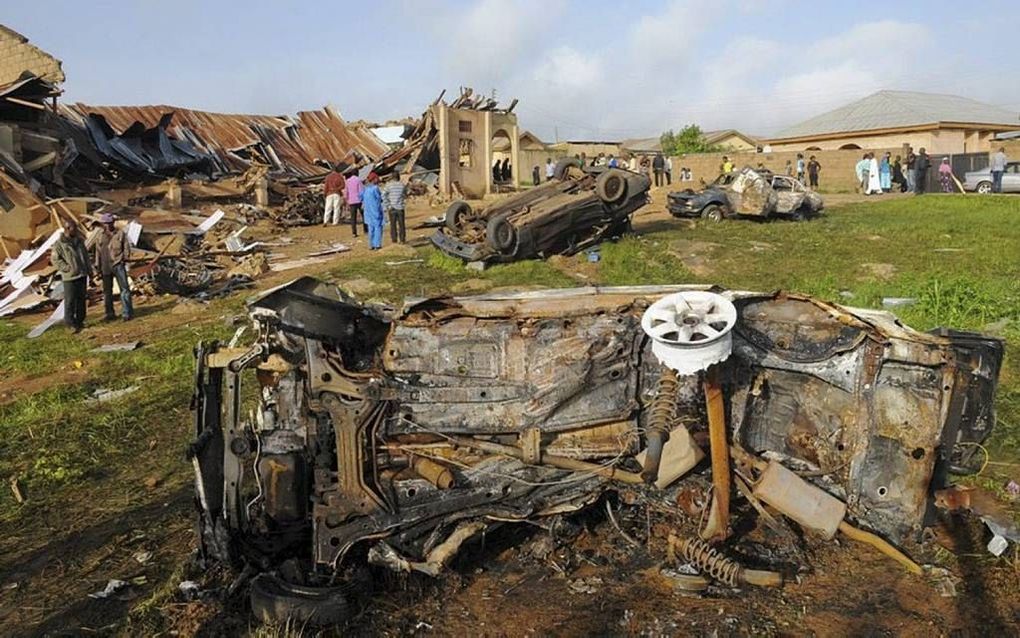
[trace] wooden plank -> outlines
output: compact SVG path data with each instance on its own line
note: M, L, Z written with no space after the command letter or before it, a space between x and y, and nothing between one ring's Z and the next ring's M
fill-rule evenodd
M49 152L34 159L22 165L23 170L27 172L31 172L52 164L57 160L57 152Z

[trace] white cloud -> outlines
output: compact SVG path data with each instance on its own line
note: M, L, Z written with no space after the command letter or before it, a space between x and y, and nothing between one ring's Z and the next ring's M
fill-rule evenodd
M659 14L641 16L632 29L630 35L630 46L632 59L640 64L650 64L654 66L661 66L681 64L687 62L705 31L728 9L728 2L708 0L670 0Z

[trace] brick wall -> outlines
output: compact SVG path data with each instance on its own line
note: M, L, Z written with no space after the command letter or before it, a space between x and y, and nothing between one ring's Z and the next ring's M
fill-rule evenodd
M60 61L29 43L25 37L0 25L0 85L15 81L27 70L38 76L51 82L59 83L65 80Z

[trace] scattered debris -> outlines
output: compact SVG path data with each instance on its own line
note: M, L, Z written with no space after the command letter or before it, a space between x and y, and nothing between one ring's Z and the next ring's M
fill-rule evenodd
M587 577L574 579L568 582L568 588L571 593L576 594L597 594L604 584L602 577L592 577Z
M153 556L153 552L145 550L137 552L133 555L133 559L140 564L145 565L151 560Z
M16 502L19 504L23 504L26 500L20 482L19 478L15 476L10 478L9 485Z
M980 518L992 533L992 537L987 546L987 550L995 556L1001 556L1008 547L1008 542L1020 543L1020 527L1009 511L990 493L978 487L956 485L935 492L935 504L950 511L967 510Z
M917 302L917 298L907 297L883 297L881 301L883 307L888 308L895 308L915 305Z
M200 586L196 581L186 580L179 583L178 590L185 601L192 601L198 598L200 591Z
M103 590L89 594L89 597L95 599L103 599L108 598L120 592L129 586L129 582L117 579L110 579L107 583Z
M117 352L124 352L136 350L142 345L142 341L133 341L129 342L105 344L93 349L92 352L102 353Z
M102 403L118 399L133 393L140 389L139 386L129 386L129 387L117 390L113 390L102 388L95 389L90 398L85 401L88 403Z

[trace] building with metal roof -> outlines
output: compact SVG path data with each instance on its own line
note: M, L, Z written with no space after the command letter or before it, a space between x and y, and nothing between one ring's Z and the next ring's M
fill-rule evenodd
M918 148L923 147L933 153L964 153L989 151L995 134L1016 129L1020 124L1020 113L959 96L916 92L883 90L839 108L814 117L778 132L766 142L772 151L833 150L842 149L886 149L908 144Z

